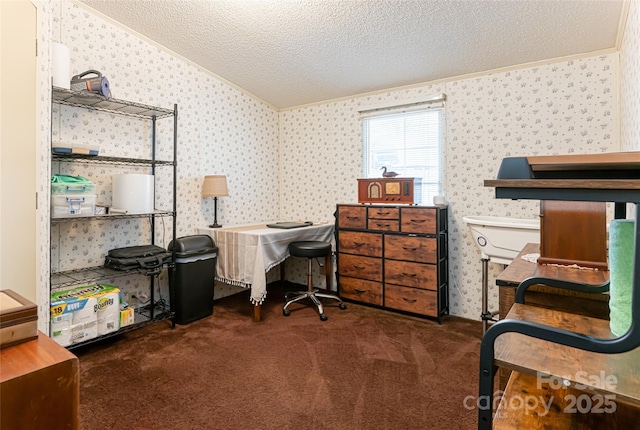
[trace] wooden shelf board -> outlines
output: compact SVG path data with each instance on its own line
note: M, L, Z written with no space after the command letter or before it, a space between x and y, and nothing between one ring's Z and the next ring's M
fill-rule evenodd
M638 422L638 415L640 411L634 407L618 402L612 397L605 398L569 387L563 387L559 388L539 383L537 379L533 376L513 371L494 416L493 425L493 430L524 429L564 429L579 430L608 429L612 430L637 428Z
M603 354L581 350L515 333L510 332L497 337L495 348L495 362L497 366L535 376L541 374L552 375L564 378L572 386L585 386L587 390L604 394L615 394L617 401L640 408L640 347L626 353L614 354ZM557 327L599 338L613 338L609 326L609 321L532 306L514 304L506 318L534 322L549 326ZM615 377L615 384L611 384L607 377Z
M611 179L607 180L599 179L498 179L494 180L484 180L484 187L513 188L544 189L570 189L574 190L579 189L606 190L640 190L640 180L634 179Z

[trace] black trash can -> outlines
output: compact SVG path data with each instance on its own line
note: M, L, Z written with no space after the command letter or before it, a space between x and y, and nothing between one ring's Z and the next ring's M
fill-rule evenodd
M186 324L213 314L213 300L218 248L211 237L207 235L194 235L177 238L169 243L168 251L173 251L175 246L176 256L175 268L170 270L169 277L175 313L174 322L178 324Z

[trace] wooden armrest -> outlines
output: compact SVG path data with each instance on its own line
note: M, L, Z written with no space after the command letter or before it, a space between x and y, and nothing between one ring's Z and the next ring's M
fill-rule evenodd
M544 277L538 277L534 276L526 279L519 284L516 291L515 298L516 303L525 304L525 293L528 288L534 285L543 285L575 291L591 293L601 293L609 291L610 283L609 281L597 285L593 285L576 282Z

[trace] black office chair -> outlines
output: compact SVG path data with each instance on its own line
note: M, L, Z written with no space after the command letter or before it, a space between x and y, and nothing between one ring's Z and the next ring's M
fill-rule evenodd
M327 317L324 313L324 309L320 299L321 298L336 300L339 302L339 308L343 310L347 308L339 297L335 295L318 292L318 289L313 289L312 268L312 259L316 258L325 257L325 267L327 283L327 291L330 290L332 274L331 267L331 244L327 242L317 241L298 241L289 244L289 252L291 256L300 257L304 257L308 259L307 283L308 287L307 291L298 291L285 294L285 303L283 309L283 316L290 316L290 311L288 308L291 304L302 300L308 298L316 305L321 320L326 321ZM287 298L291 294L296 295L291 299Z

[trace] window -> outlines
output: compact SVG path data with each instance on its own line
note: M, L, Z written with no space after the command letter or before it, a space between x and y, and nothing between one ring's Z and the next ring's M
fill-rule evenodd
M442 193L444 140L444 131L443 108L439 106L408 111L367 116L363 118L363 134L364 178L371 178L382 177L382 170L384 166L389 171L398 172L399 177L413 177L418 179L414 193L416 197L416 203L428 205L432 204L433 197Z

